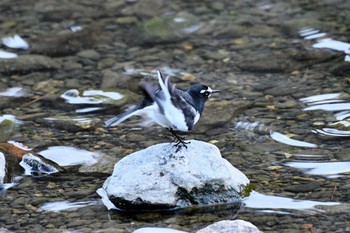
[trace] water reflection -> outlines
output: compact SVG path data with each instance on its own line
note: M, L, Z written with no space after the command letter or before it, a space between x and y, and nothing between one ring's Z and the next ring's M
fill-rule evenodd
M22 87L13 87L11 88L7 88L7 90L2 92L0 92L0 96L6 96L19 97L24 95L24 92Z
M54 147L50 147L46 150L40 152L38 153L47 159L54 161L56 163L61 166L68 166L86 164L90 165L96 163L98 158L103 155L102 154L72 147L64 146L52 146Z
M67 91L61 95L61 98L65 99L69 104L101 104L101 103L114 101L122 99L123 97L124 96L119 93L115 92L105 92L101 90L88 90L83 92L81 96L80 95L79 91L75 89L72 89Z
M338 137L350 137L350 124L349 120L350 114L350 102L348 101L349 97L347 94L339 93L331 93L327 94L316 95L300 99L300 101L308 105L308 106L303 109L305 111L315 111L317 110L329 112L334 112L334 118L338 121L332 122L327 122L323 125L327 125L323 128L319 129L313 129L312 132L325 136Z
M340 130L332 128L324 128L322 129L315 129L311 131L313 132L322 135L326 136L339 137L350 137L350 131Z
M29 47L29 45L23 38L16 34L17 35L15 35L11 37L6 37L2 38L2 44L9 48L18 49L28 49Z
M308 162L302 161L297 161L293 162L288 162L284 164L291 167L297 168L301 170L306 174L314 175L318 175L325 176L329 178L335 178L339 177L343 173L350 172L350 162L316 162L306 161Z
M323 37L327 34L325 33L323 33L316 29L306 27L299 30L299 34L307 40L321 38L319 37Z
M50 161L46 161L43 159L30 153L26 153L28 154L23 155L22 162L21 160L20 165L25 171L24 175L30 175L36 177L45 176L50 174L59 172L58 168L53 164L50 164Z
M348 62L350 61L350 55L349 57L350 51L350 43L340 41L330 38L326 38L324 37L328 34L324 33L323 33L316 29L306 27L299 30L299 32L300 36L305 37L303 38L307 40L318 39L317 42L313 44L314 49L315 48L325 48L343 52L346 54L344 60Z
M8 52L1 50L0 51L0 58L4 59L8 59L17 58L18 56L16 53Z
M319 206L333 206L342 204L337 202L324 202L304 200L300 200L283 197L278 196L268 195L262 194L255 191L252 191L249 197L245 198L244 203L245 203L245 207L250 208L269 210L274 209L283 209L298 210L302 210L323 211L317 207Z
M305 142L302 141L289 138L287 135L282 134L278 132L272 131L270 131L270 135L273 140L274 138L274 140L282 143L285 144L293 146L301 147L316 148L317 146L316 144Z
M94 205L98 205L101 203L98 201L83 201L77 202L61 201L57 201L59 202L54 202L46 203L41 206L40 206L39 210L55 212L66 211L70 211L75 210L78 208L80 208Z
M234 129L243 130L251 130L249 131L257 129L259 127L263 127L263 126L259 121L253 122L243 121L239 121L235 123L234 128Z

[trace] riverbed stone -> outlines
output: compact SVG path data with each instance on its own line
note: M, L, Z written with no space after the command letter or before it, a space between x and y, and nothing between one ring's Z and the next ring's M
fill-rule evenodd
M240 171L231 165L227 160L222 158L219 150L215 145L200 141L192 140L187 144L187 148L183 147L179 150L173 144L169 143L158 144L137 152L131 154L122 159L115 165L113 174L106 180L102 188L116 208L125 210L146 209L161 209L189 207L195 205L224 204L240 201L240 194L249 183L248 178Z
M261 231L255 226L251 223L243 220L223 220L210 225L198 231L195 232L198 233L261 233Z
M21 73L26 73L36 71L52 70L56 70L60 68L61 64L57 61L45 56L39 55L23 55L13 59L0 59L0 73L8 74Z
M223 221L216 222L204 228L197 231L195 232L198 233L261 233L261 231L255 226L251 223L247 221L241 220L221 220ZM144 227L136 230L132 233L186 233L185 231L181 231L169 228L148 227Z

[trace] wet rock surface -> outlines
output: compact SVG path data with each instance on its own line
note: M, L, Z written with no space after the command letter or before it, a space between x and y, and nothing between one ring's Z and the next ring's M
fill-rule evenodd
M129 155L125 157L116 164L112 175L104 183L103 188L111 202L119 209L130 210L171 209L189 207L197 205L201 206L219 204L228 204L236 202L240 202L244 190L249 183L248 178L241 172L221 157L219 149L213 145L200 141L190 140L186 148L177 148L172 144L168 143L155 145Z
M90 152L103 152L111 158L100 161L98 166L74 166L60 173L44 177L21 176L16 185L0 194L0 229L18 232L52 232L75 231L86 232L107 231L128 232L132 229L149 226L168 227L190 232L202 228L214 222L235 218L231 211L168 215L156 213L128 215L107 211L101 203L78 208L80 204L101 199L95 192L112 172L113 165L123 157L152 145L172 140L166 131L158 127L141 128L136 117L115 128L107 129L102 126L103 121L123 111L139 99L138 83L143 76L130 74L132 70L152 71L158 68L179 69L174 78L178 87L185 88L196 82L202 82L222 92L208 103L201 118L193 131L183 135L189 138L213 143L220 149L222 156L246 175L259 193L271 194L296 200L349 203L348 127L338 121L347 120L347 109L335 110L341 104L349 104L349 97L325 98L308 102L301 99L324 94L348 93L349 81L349 66L343 51L315 48L314 44L321 38L305 39L300 33L301 28L315 29L331 38L348 43L349 1L262 1L206 1L199 3L182 1L166 2L162 0L134 1L109 1L102 3L88 0L80 1L23 1L2 0L0 4L0 28L3 36L21 35L29 44L29 50L15 50L2 46L1 50L17 53L16 59L0 59L0 113L13 115L24 122L2 135L1 141L16 140L38 151L53 146L67 146L84 149ZM249 221L265 232L348 232L349 215L347 209L341 205L333 209L323 206L324 211L278 209L243 207L237 217ZM124 91L131 95L122 105L100 104L101 109L85 112L75 111L89 106L72 106L59 97L69 89L85 90ZM182 15L190 15L201 27L189 34L178 33L165 39L155 34L158 38L142 41L141 36L144 24L155 18L175 18ZM57 115L66 119L86 118L95 119L88 130L77 127L74 122L53 124L44 119ZM41 208L44 204L67 201L76 207L54 212ZM284 143L287 138L316 145L313 149ZM11 95L5 90L20 86L26 93ZM270 130L286 136L280 141L271 138ZM82 31L72 32L70 26L82 26ZM181 72L187 73L189 78L182 78ZM293 168L289 162L299 162Z

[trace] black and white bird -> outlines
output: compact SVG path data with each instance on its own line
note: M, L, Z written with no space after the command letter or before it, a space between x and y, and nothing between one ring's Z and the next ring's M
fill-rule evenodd
M181 131L186 132L192 130L194 126L198 121L204 109L205 103L211 95L213 93L220 92L217 90L213 90L209 87L201 84L197 84L192 86L186 90L182 90L175 87L175 85L170 82L169 77L163 77L162 73L158 69L157 73L159 86L150 80L143 80L140 84L144 91L145 97L141 102L132 109L121 114L106 121L105 122L106 127L112 127L117 125L131 117L137 115L146 117L146 123L149 125L155 123L169 130L174 135L177 142L176 146L186 146L186 143L183 137L179 136L175 131Z

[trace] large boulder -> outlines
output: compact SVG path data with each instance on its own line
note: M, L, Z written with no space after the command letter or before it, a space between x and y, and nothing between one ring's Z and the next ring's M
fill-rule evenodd
M230 164L227 160L222 158L219 149L214 145L200 141L191 140L187 147L182 147L178 152L174 144L168 143L158 144L126 156L115 165L113 173L105 182L102 188L98 190L107 208L115 208L125 210L138 210L169 209L187 207L194 205L205 205L233 203L241 200L241 192L249 183L248 178L241 172Z

